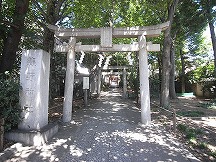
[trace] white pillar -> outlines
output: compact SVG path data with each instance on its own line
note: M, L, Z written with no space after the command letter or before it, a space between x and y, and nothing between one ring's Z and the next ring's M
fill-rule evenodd
M76 39L75 37L71 37L69 43L69 50L67 54L67 67L66 72L65 89L64 93L63 110L63 122L67 122L71 121L72 114L72 110L73 94L74 77L75 63L75 49Z
M124 67L123 72L123 98L127 98L127 83L126 74L126 70Z
M148 63L147 50L146 41L146 37L143 35L138 37L139 45L139 64L140 82L140 92L141 110L141 120L142 124L143 124L147 125L151 123L150 106L150 98L149 85Z

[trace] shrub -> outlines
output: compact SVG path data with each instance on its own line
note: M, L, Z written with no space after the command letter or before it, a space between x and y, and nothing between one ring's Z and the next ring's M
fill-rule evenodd
M178 115L185 117L200 117L204 115L205 113L201 111L195 111L197 110L193 111L185 111L177 112Z
M11 74L6 73L6 75L1 74L0 77L0 118L4 118L5 120L5 127L4 125L5 131L7 131L16 126L21 119L20 112L21 114L21 108L19 104L19 82L17 76L14 77L10 76Z
M198 106L203 108L210 109L216 109L216 99L214 99L209 102L199 103L199 105Z
M177 127L181 132L185 132L187 130L187 126L183 124L178 124Z

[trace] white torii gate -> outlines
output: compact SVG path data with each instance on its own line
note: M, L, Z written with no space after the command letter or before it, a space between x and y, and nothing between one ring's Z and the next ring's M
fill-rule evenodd
M70 40L67 46L60 45L56 46L55 51L58 52L67 52L67 65L65 85L65 91L63 105L63 122L67 122L71 121L72 110L73 90L74 75L75 59L75 53L83 51L84 52L124 52L139 51L139 63L140 85L140 89L141 111L141 122L146 125L151 123L150 106L149 78L148 77L148 62L147 51L160 51L160 45L151 43L146 41L146 37L156 37L160 35L162 31L166 29L169 25L169 21L165 23L151 26L137 27L115 28L108 27L102 28L88 28L84 29L72 28L66 29L51 25L48 25L48 28L55 32L55 36ZM101 42L100 45L84 45L76 44L76 38L100 38ZM131 44L112 44L112 38L138 38L138 42Z

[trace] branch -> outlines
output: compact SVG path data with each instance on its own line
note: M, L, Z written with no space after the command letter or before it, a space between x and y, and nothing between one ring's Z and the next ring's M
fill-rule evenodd
M45 19L47 20L48 16L47 15L40 6L37 1L33 0L32 1L41 12Z
M61 20L62 20L66 17L68 16L64 15L64 14L68 8L69 6L66 2L65 5L62 10L61 15L59 11L58 19Z
M170 24L172 24L174 16L174 13L176 8L179 1L180 0L174 0L170 7L169 6L168 13L168 18L170 22Z
M18 29L20 27L8 21L1 20L1 23L11 26Z
M55 17L57 18L57 22L59 18L60 8L61 8L63 3L64 3L64 0L59 0L55 8L55 14L56 16Z

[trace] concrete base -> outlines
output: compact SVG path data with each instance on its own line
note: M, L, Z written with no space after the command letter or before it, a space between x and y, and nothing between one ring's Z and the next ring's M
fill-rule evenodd
M27 145L40 146L46 143L51 137L58 132L58 128L59 128L57 123L51 123L53 124L49 124L40 130L36 130L30 131L22 130L16 129L18 130L13 130L9 132L5 133L5 138L11 140L18 142L19 142L23 143Z

